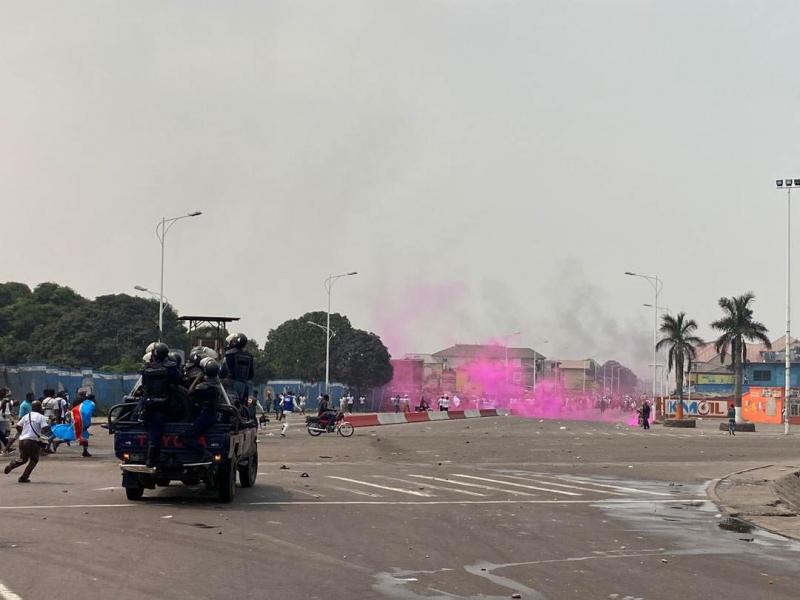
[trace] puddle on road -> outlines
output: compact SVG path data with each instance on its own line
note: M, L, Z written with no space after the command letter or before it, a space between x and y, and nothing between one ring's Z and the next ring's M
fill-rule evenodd
M724 530L739 533L751 533L755 527L746 522L734 517L725 517L718 522L718 527Z

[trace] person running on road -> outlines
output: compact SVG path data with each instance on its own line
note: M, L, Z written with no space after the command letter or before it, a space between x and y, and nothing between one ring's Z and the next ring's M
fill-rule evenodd
M29 478L39 461L39 440L41 435L49 433L50 423L44 416L41 402L35 401L32 405L32 411L24 418L18 422L16 427L19 432L19 448L20 456L5 467L4 472L7 476L15 469L27 463L25 470L18 479L18 483L29 483Z
M736 419L734 403L732 401L729 405L727 413L728 425L728 434L735 436L735 427Z
M284 438L288 429L289 421L289 416L296 410L300 410L293 394L290 392L284 396L282 411L282 415L284 422L280 434Z

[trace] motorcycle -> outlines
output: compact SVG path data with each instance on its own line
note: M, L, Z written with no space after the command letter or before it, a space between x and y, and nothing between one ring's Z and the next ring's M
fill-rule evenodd
M349 437L353 435L354 431L353 425L345 420L344 413L340 412L337 414L330 412L318 417L314 416L306 416L306 423L307 430L310 435L315 437L325 433L332 433L336 432L343 437Z

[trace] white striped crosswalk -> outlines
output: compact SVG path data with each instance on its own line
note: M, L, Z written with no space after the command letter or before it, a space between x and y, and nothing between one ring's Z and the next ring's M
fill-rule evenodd
M308 484L301 490L289 485L285 488L288 492L311 496L320 501L343 501L360 498L377 499L384 503L415 497L419 503L441 503L510 501L575 502L638 502L647 500L662 501L656 498L674 498L675 491L663 484L650 482L637 482L597 477L535 472L530 470L493 468L448 470L434 469L426 472L425 468L409 465L390 472L366 472L362 469L347 469L336 474L329 474Z

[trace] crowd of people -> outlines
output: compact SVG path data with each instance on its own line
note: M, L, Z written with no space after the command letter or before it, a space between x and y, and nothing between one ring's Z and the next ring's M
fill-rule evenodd
M30 482L30 475L37 465L41 454L51 454L56 452L61 444L77 442L82 449L82 457L91 457L88 448L91 422L96 410L95 395L87 390L78 390L75 399L71 400L66 390L45 389L42 396L38 398L31 392L27 393L25 399L17 403L8 388L0 388L0 443L3 455L9 455L18 451L18 456L5 466L4 473L7 475L20 466L27 465L23 473L17 480L21 483Z

